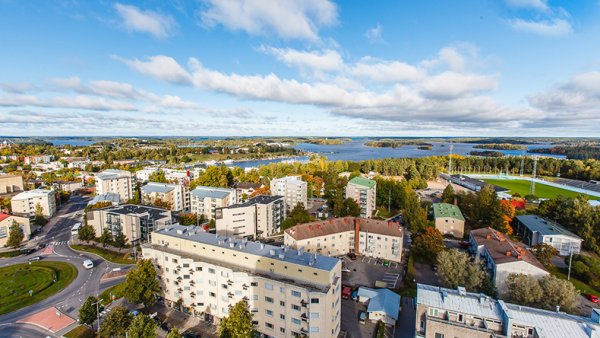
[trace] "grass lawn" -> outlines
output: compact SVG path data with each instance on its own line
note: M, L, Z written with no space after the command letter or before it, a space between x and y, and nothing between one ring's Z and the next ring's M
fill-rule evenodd
M118 284L111 287L102 292L99 297L102 301L102 305L107 305L113 301L113 299L111 299L111 293L114 297L114 300L116 300L123 297L125 282Z
M579 290L582 295L593 294L600 297L600 293L591 286L584 282L577 279L573 277L573 274L571 274L570 282L574 285L577 290ZM557 268L553 266L548 269L551 274L561 279L567 280L567 272Z
M517 193L523 196L529 195L531 182L527 180L513 180L491 179L481 179L485 182L509 189L509 193ZM559 195L562 195L566 197L576 197L579 193L539 183L535 183L535 196L542 198L554 198ZM585 195L591 200L595 200L600 199L600 197Z
M135 263L134 259L130 258L130 253L125 254L116 252L99 247L84 245L71 245L70 247L75 250L87 252L92 253L98 255L102 257L106 260L114 263L121 264L133 264Z
M0 258L9 258L18 256L24 253L23 251L17 250L16 251L2 252L0 254Z
M0 268L0 315L16 310L35 303L47 298L63 289L75 279L78 273L76 267L69 263L50 261L41 261L30 264L22 263ZM33 290L33 296L29 295L29 290ZM57 282L52 282L55 277Z
M86 326L80 325L67 333L63 336L66 338L93 338L95 337L95 333L93 330Z

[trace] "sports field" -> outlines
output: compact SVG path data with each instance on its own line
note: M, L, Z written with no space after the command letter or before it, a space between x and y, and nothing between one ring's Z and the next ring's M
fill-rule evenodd
M530 188L531 182L527 180L514 180L492 179L481 179L485 182L509 189L508 193L517 193L523 196L530 194ZM559 188L539 183L535 183L535 196L542 198L554 198L559 195L567 197L575 197L579 194L576 192ZM600 197L598 197L587 195L590 200L598 200Z

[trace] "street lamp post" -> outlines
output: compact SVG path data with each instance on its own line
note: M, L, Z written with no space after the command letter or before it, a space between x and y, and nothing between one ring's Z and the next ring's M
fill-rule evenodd
M99 333L100 323L100 316L99 305L102 300L103 299L97 298L97 301L93 304L96 305L97 315L97 331L95 332Z

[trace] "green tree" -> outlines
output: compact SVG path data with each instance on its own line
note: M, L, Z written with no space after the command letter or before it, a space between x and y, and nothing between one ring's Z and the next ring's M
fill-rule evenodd
M98 240L103 246L104 247L105 247L113 242L113 235L111 230L109 229L111 228L106 227L103 231Z
M179 223L182 225L196 225L198 220L197 217L197 215L193 213L182 213L180 214L179 215Z
M100 326L99 335L97 335L101 338L125 337L128 328L133 320L133 316L125 307L121 306L117 306L109 313Z
M161 290L159 283L156 277L157 275L156 270L150 259L140 259L136 265L136 269L132 269L128 271L124 288L124 293L127 300L132 303L142 304L146 307L154 305L156 301L156 296Z
M499 230L503 229L505 222L504 222L502 209L495 190L492 185L486 184L477 194L477 207L479 211L479 216L478 220L479 226L489 226L495 229Z
M463 286L470 291L480 291L485 278L487 274L479 263L471 261L469 255L456 249L450 249L440 252L437 256L438 274L447 288L455 288L459 286Z
M168 183L168 181L164 172L164 171L159 169L159 170L156 171L152 173L148 176L148 180L149 182Z
M535 306L539 304L540 300L543 296L543 291L537 279L534 277L523 274L511 273L506 279L506 293L504 296L510 301L517 304L528 306Z
M35 206L34 223L35 224L39 226L44 226L47 222L48 221L44 218L43 211L43 207L39 204L41 203L37 203Z
M113 244L114 246L118 248L123 248L125 247L127 242L127 238L123 233L122 231L119 231L115 237L114 235Z
M84 241L88 243L92 240L95 239L96 234L94 228L90 225L85 225L79 229L78 232L78 239L82 241Z
M166 338L182 338L182 336L179 332L177 328L172 328L167 335Z
M222 319L219 326L218 330L220 338L252 338L254 335L254 326L252 323L252 315L249 309L247 302L243 300L241 300L233 306L233 307L229 312L229 316Z
M549 266L551 263L551 259L559 253L558 250L551 245L542 242L537 244L531 248L534 254L539 261L545 266Z
M79 324L90 325L97 319L98 315L97 310L102 311L104 307L100 304L97 306L98 299L93 296L89 296L82 305L79 310L78 316Z
M455 191L452 185L453 184L448 184L443 191L441 198L443 203L450 203L450 204L454 203L455 195Z
M281 228L283 230L287 229L296 225L297 224L301 224L310 222L311 220L310 216L308 212L304 207L303 203L297 203L297 204L283 222Z
M14 248L18 248L23 240L24 238L24 233L22 229L18 223L14 220L13 220L11 225L9 228L9 236L7 241L6 246Z
M416 257L417 257L421 260L426 261L431 263L436 261L438 254L444 250L443 237L441 233L437 229L433 227L426 227L425 230L418 233L414 236L412 243L411 253Z
M140 314L134 318L129 327L127 331L128 333L128 338L155 338L156 334L157 324L148 316L144 314Z
M552 275L547 275L539 281L544 296L540 300L539 306L548 310L553 310L557 306L558 306L565 311L569 312L575 309L577 302L578 292L574 286L570 281L564 280Z

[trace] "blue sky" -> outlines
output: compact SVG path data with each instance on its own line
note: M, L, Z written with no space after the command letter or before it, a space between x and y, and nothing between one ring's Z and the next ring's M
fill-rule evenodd
M305 0L273 1L256 0L144 1L36 1L0 0L0 135L59 135L202 135L443 136L600 136L600 1L505 0L491 1L353 1Z

